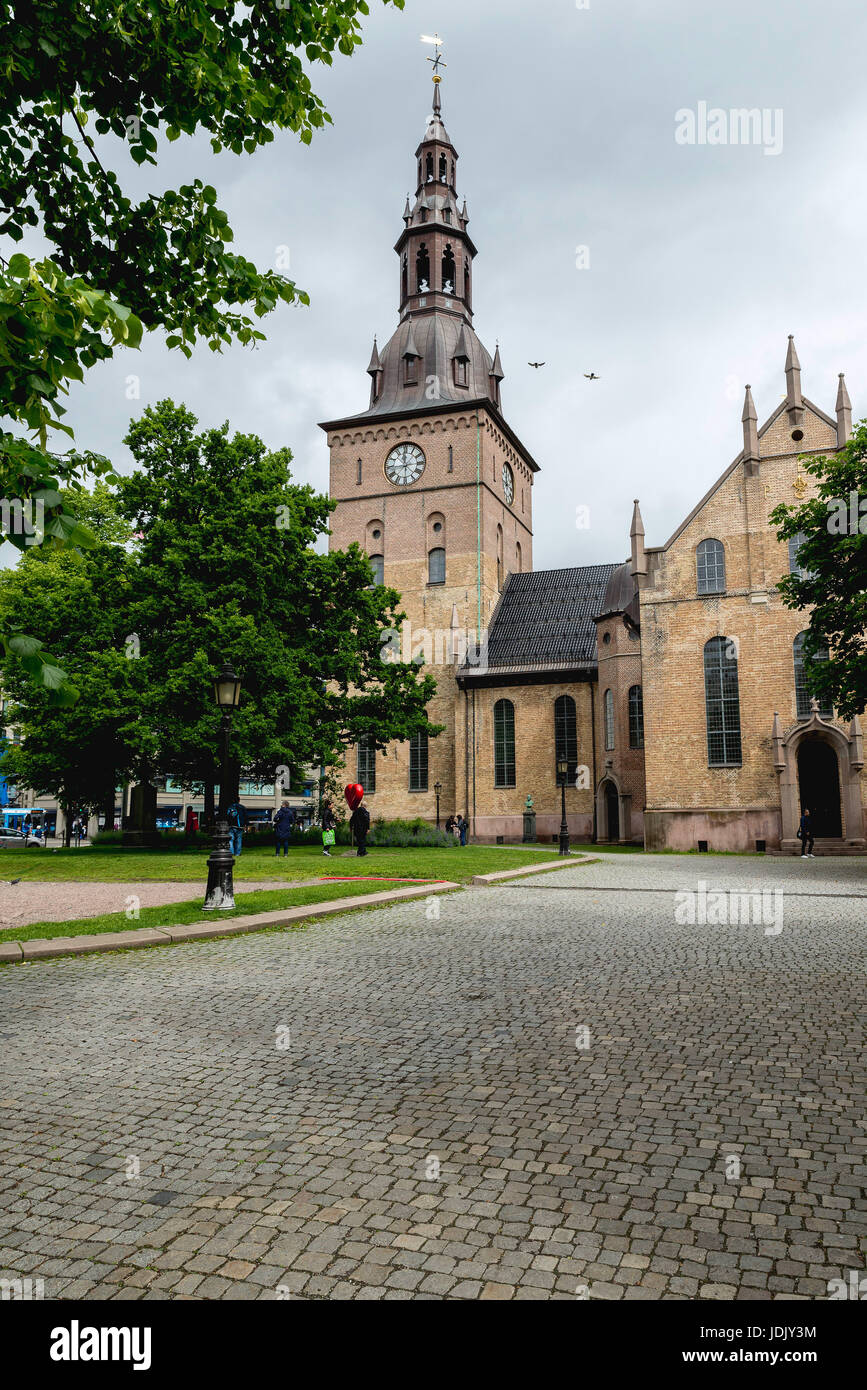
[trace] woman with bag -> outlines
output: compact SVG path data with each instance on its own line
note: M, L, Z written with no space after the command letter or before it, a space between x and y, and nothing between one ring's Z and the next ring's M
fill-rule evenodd
M336 818L329 802L325 801L322 807L321 819L323 836L323 853L325 857L331 857L331 849L335 844Z

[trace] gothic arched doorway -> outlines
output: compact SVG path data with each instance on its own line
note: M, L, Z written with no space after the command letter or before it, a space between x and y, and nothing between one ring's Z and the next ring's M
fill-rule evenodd
M615 841L620 839L619 793L613 782L608 781L605 786L606 834L607 841Z
M837 753L831 744L822 738L808 737L801 742L797 756L800 809L808 807L812 813L813 833L817 838L838 838L842 836L842 827L840 797L840 779Z

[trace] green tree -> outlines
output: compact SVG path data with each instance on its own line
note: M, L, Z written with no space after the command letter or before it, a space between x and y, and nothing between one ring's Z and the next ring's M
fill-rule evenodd
M120 510L135 534L130 624L140 640L144 722L157 733L159 767L207 790L218 777L217 715L211 686L225 658L243 679L244 695L232 725L233 795L240 775L272 783L280 766L329 765L340 759L340 747L368 734L379 747L421 731L437 733L424 712L436 684L412 665L383 662L383 634L403 621L397 592L374 584L368 560L358 547L328 554L314 548L324 538L333 504L327 498L291 481L289 449L270 452L256 435L229 435L228 425L196 434L197 419L183 406L164 400L133 422L126 440L139 469L117 483Z
M770 514L781 542L803 537L798 550L799 571L785 576L778 586L788 608L810 610L805 648L807 681L813 693L830 701L843 719L850 719L867 709L867 421L860 422L846 446L835 456L818 456L802 461L805 471L817 478L817 496L796 507L780 505ZM814 659L826 643L831 656L827 661Z
M21 732L22 742L6 751L2 772L41 794L53 794L68 816L74 811L105 812L109 826L113 821L116 787L150 755L149 732L139 718L141 695L134 634L129 629L129 528L118 516L115 500L105 483L77 501L93 532L94 544L84 552L34 547L24 552L15 570L0 571L0 623L43 631L79 689L80 697L72 706L53 707L48 691L31 681L18 663L10 663L4 675L5 693L11 705L5 718Z
M251 344L264 336L254 323L283 303L308 303L307 295L278 270L261 271L232 247L233 233L214 189L199 180L134 201L122 188L130 163L157 165L158 135L169 141L205 130L214 150L249 154L274 139L274 130L291 129L306 143L330 118L312 88L307 65L332 63L335 51L350 56L361 40L359 16L370 13L364 0L281 0L242 7L229 0L30 0L26 6L0 0L0 398L0 415L13 429L0 431L0 496L26 503L41 493L51 513L45 530L55 544L88 544L67 501L44 498L84 479L86 467L101 477L109 465L95 456L49 452L49 430L71 433L60 398L96 362L111 356L118 346L139 347L143 328L165 330L167 344L189 355L199 339L215 350L232 341ZM60 700L74 697L40 642L6 634L6 663L17 659ZM20 243L31 228L54 250L34 258L3 245ZM29 432L34 443L26 447L13 430ZM383 0L402 9L404 0Z

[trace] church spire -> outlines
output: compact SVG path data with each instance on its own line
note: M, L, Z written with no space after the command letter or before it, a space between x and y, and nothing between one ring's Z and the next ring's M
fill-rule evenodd
M801 368L796 349L793 335L789 335L785 370L787 385L787 410L792 424L797 426L802 423L804 415L803 403L801 393Z
M751 392L751 388L749 384L745 387L745 399L742 417L744 445L744 457L746 461L753 461L758 459L757 413Z
M852 406L845 382L844 374L840 372L836 405L837 431L837 449L842 449L849 439L852 431Z

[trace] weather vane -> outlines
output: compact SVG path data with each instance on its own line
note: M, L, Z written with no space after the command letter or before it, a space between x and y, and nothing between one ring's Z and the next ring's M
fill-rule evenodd
M442 57L441 48L443 41L439 35L436 34L432 36L428 35L421 35L421 41L425 43L434 45L436 49L436 53L434 57L428 57L427 61L433 63L433 80L435 84L439 84L442 80L440 73L440 67L446 68L447 66Z

